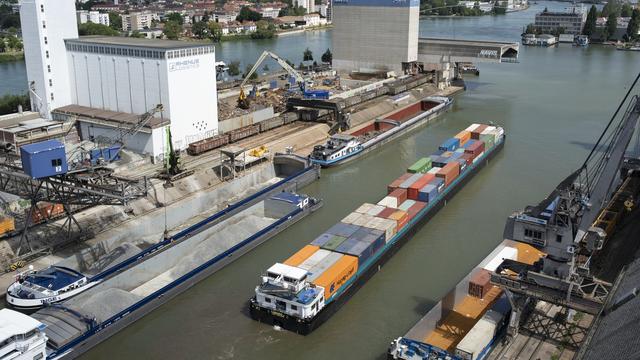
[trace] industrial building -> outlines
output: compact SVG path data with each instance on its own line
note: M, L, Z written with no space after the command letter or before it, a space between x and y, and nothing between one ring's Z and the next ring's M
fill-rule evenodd
M564 33L575 35L581 34L586 18L586 14L582 8L578 7L574 7L570 12L554 12L546 11L536 14L534 27L543 33L554 33L560 29L564 29Z
M332 4L332 19L334 26L332 33L333 39L333 66L336 70L344 72L371 72L394 71L400 74L403 69L403 63L413 62L417 60L418 44L419 10L419 0L334 0Z
M170 124L174 148L183 149L190 143L216 134L218 126L215 63L215 47L209 43L154 40L119 37L78 37L77 26L73 19L76 11L73 0L22 0L21 5L21 16L27 67L27 76L30 84L32 108L39 112L43 118L79 122L81 140L91 140L95 134L115 138L124 124L133 124L139 116L161 103L164 109L150 127L143 127L131 148L157 158L163 155L165 144L163 128ZM100 112L99 122L92 116Z

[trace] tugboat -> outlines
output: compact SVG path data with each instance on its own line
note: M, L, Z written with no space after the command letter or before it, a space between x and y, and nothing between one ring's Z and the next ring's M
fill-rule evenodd
M335 166L351 160L371 150L375 149L433 119L450 108L453 102L452 98L439 96L430 96L394 112L367 125L353 129L348 133L341 133L331 136L325 144L315 146L309 157L312 162L323 167Z
M72 297L99 283L95 281L90 281L87 277L79 272L69 268L58 266L51 266L46 269L35 271L31 265L29 270L16 275L16 280L7 290L6 298L8 305L18 310L27 311L36 310L46 305L56 303Z

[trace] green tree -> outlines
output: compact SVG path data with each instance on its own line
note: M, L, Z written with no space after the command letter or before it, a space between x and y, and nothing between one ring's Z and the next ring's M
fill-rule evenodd
M195 22L192 26L191 30L194 36L199 39L203 39L208 37L209 35L209 28L207 24L207 23L201 21L199 22Z
M256 23L256 32L252 33L251 37L255 39L265 39L274 38L276 29L274 24L263 20L261 20Z
M289 16L301 16L306 14L306 9L303 7L296 4L297 5L291 5L281 9L279 12L278 17Z
M262 15L260 13L253 11L252 10L245 6L246 7L242 7L237 17L236 16L236 20L240 22L247 21L252 21L256 22L262 19Z
M494 4L493 13L496 15L502 15L506 14L506 9L508 4L505 2L496 2L495 6Z
M613 39L616 33L617 25L617 18L616 13L612 12L611 12L608 17L605 26L605 39L608 40Z
M114 36L118 36L119 32L110 27L105 25L88 22L78 26L78 31L80 36L93 35Z
M313 55L312 51L308 48L306 48L303 54L303 61L313 61Z
M114 12L110 12L108 13L109 17L109 26L113 29L118 31L122 30L122 19L120 15L118 13Z
M208 25L210 39L214 42L218 42L221 40L222 36L222 26L218 23L214 21L210 21L207 23Z
M6 51L7 47L6 43L4 39L5 38L0 37L0 53L2 53Z
M632 41L638 39L638 32L640 29L640 9L634 9L632 12L631 18L627 27L626 32L627 38Z
M245 67L245 71L242 77L245 78L251 70L253 68L254 64L249 64ZM258 78L258 76L257 72L253 72L249 78L249 80L254 80Z
M332 53L329 48L325 51L326 52L322 54L321 59L322 62L331 64L332 62Z
M629 3L624 3L621 8L620 12L620 16L623 17L631 17L634 9Z
M181 26L178 22L172 21L170 20L165 23L164 27L163 32L166 37L171 40L177 40L180 36L182 33L182 24Z
M229 69L228 70L229 75L234 76L240 75L240 62L238 61L231 61L229 65L228 66Z
M597 13L597 9L595 5L592 5L588 13L582 32L582 34L590 37L595 33L596 29L596 23L598 14Z
M174 12L167 15L166 14L165 21L173 21L179 24L179 25L183 25L184 24L184 20L183 16L179 13Z
M620 11L620 6L616 0L609 0L604 6L602 10L601 15L603 17L607 17L607 18L612 14L617 15Z
M8 4L2 4L0 7L0 29L20 28L20 19L19 14L13 13L12 7Z
M6 39L7 48L11 49L15 51L18 51L22 49L22 44L21 40L14 35L9 35Z
M133 30L129 35L129 37L136 38L146 38L146 35L137 30Z
M0 115L10 114L18 111L18 105L22 105L23 110L26 111L30 110L30 102L29 97L26 93L21 95L5 95L0 98Z

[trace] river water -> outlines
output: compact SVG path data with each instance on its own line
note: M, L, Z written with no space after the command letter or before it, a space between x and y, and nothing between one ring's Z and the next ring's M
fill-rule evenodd
M535 203L544 197L571 171L579 166L640 68L640 53L617 51L599 46L584 48L562 45L554 48L522 48L518 64L480 64L481 76L467 78L468 91L456 96L454 108L434 123L348 165L324 171L320 180L303 190L326 201L323 208L148 315L87 353L85 359L175 358L180 359L383 359L390 340L402 335L416 322L452 287L500 242L505 219L513 210ZM472 123L491 121L503 125L509 135L503 151L471 181L384 266L346 305L318 330L306 337L278 331L249 319L246 307L262 272L275 262L283 260L364 202L375 202L384 195L387 184L420 156L433 152L440 142ZM545 6L555 10L564 8L565 3L547 3L532 6L529 10L497 17L423 19L420 30L423 36L467 38L517 41L522 28ZM227 42L218 47L218 56L223 59L255 58L263 48L273 46L276 52L291 59L308 47L318 56L330 45L330 31L320 31L258 42Z

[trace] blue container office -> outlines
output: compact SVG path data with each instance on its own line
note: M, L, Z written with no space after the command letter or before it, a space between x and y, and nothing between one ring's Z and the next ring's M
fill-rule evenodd
M67 173L68 169L64 145L60 141L54 140L50 140L21 146L20 150L22 165L24 172L35 179L59 175Z

